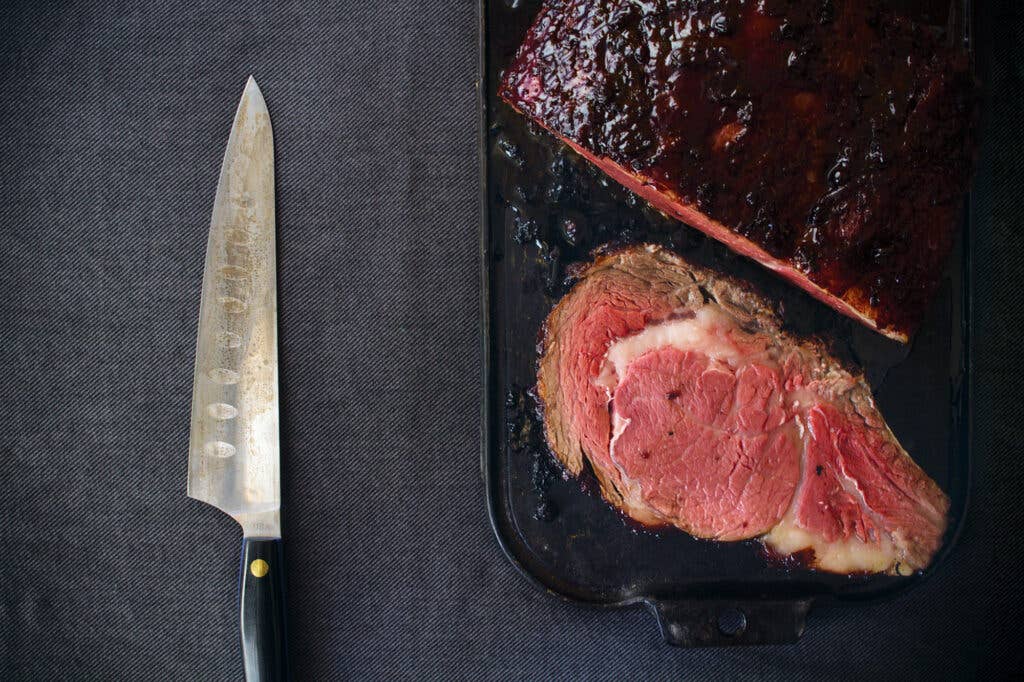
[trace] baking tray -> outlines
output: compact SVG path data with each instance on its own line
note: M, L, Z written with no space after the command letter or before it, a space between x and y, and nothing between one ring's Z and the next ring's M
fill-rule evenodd
M889 340L842 316L697 231L657 212L504 104L495 96L499 74L511 59L539 6L539 0L484 0L481 15L481 101L482 111L485 388L482 466L491 523L503 551L526 578L562 599L608 607L644 604L653 611L667 643L684 646L784 643L798 639L811 604L852 604L888 598L921 582L938 570L955 546L967 509L971 467L971 210L965 210L960 233L939 293L910 347ZM631 522L600 498L595 480L567 478L545 444L533 394L540 327L554 303L569 288L568 271L601 244L642 242L660 243L696 261L745 279L781 305L789 330L830 339L836 354L863 367L881 410L904 447L951 498L950 523L941 551L927 571L910 577L832 575L769 559L758 542L721 543L699 540L677 530L650 531ZM907 4L919 16L934 22L947 16L951 34L970 39L978 8L916 0Z

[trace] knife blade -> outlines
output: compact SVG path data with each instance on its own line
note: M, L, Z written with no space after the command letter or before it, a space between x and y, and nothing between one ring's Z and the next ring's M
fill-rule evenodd
M247 680L287 679L284 637L283 576L280 517L280 466L277 337L275 207L273 138L269 114L262 93L250 76L237 109L224 156L215 197L205 259L195 361L188 467L187 495L221 509L236 520L243 529L240 593L243 660Z

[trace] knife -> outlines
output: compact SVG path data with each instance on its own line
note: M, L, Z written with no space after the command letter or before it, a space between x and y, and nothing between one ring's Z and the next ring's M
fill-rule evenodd
M250 76L236 112L219 177L207 247L201 297L193 390L187 495L221 509L240 524L243 531L240 572L240 627L246 680L281 680L289 678L285 642L284 571L280 526L280 475L276 292L274 164L271 123L264 99L254 79Z

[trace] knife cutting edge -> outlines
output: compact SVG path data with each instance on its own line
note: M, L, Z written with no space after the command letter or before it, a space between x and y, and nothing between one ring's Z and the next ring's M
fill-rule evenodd
M238 106L224 156L213 208L204 268L193 389L187 495L215 506L232 517L243 527L243 541L240 574L240 622L246 680L279 680L289 678L285 644L284 583L280 522L280 470L276 287L274 161L271 123L262 92L251 76Z

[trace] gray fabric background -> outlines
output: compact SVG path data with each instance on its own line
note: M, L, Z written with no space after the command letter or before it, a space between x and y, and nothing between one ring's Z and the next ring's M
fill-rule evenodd
M1000 11L994 22L998 51L985 164L978 180L976 483L967 528L958 550L934 579L893 603L813 612L800 645L782 648L684 651L663 647L651 616L643 610L603 611L561 603L529 586L503 558L487 523L478 461L481 382L476 9L473 2L130 2L4 3L0 12L0 494L0 679L240 679L235 592L239 530L227 517L184 496L191 375L203 253L215 184L232 114L247 74L255 73L271 107L277 148L285 521L292 653L297 679L667 679L966 678L1021 670L1022 653L1012 642L1019 610L1020 358L1021 192L1013 177L1020 160L1021 62L1008 60L1004 49L1018 40L1019 10Z

